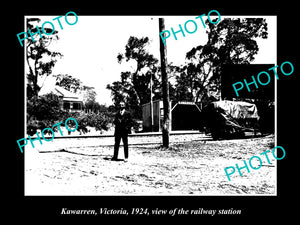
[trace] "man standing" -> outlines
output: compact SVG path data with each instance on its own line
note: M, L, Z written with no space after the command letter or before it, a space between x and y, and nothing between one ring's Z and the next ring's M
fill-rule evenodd
M119 147L121 139L122 139L124 147L125 162L129 161L128 160L128 136L131 132L132 123L132 119L130 113L126 110L125 109L125 102L120 102L120 110L116 113L114 121L115 127L115 132L114 137L115 135L114 154L112 160L117 160L118 157Z

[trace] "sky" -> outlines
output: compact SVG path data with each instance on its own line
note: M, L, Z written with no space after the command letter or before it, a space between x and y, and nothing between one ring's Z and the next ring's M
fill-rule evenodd
M53 69L52 74L67 74L80 79L84 85L94 87L97 94L96 100L101 104L111 105L112 104L110 91L106 89L107 84L120 80L120 75L122 71L134 71L136 67L136 63L123 61L122 65L118 63L117 58L118 53L124 53L127 42L130 36L143 37L147 36L151 40L147 50L152 54L159 60L160 59L159 50L159 35L158 16L81 16L79 14L77 23L73 25L68 25L63 16L60 20L63 27L62 31L57 22L53 22L60 38L57 42L52 42L48 49L63 53L63 58L59 59ZM186 36L184 38L179 32L177 35L178 41L171 37L167 39L167 59L168 63L172 62L175 65L182 65L185 60L185 53L196 46L205 44L207 40L207 34L199 19L195 19L196 15L193 16L159 16L165 18L165 30L171 30L171 26L175 31L179 29L179 24L183 25L188 20L193 20L198 23L198 28L195 33L189 34L185 32ZM256 57L253 63L269 63L276 64L276 16L254 16L266 18L268 25L268 39L258 39L259 52ZM52 21L57 15L51 16L26 16L29 17L39 17L41 20L40 24L46 21ZM54 79L49 76L45 81L44 85L45 87L53 85ZM70 23L75 22L74 18L70 18ZM224 18L234 16L221 16L221 20ZM217 18L211 15L211 19ZM191 25L190 30L194 29ZM246 16L247 18L252 16Z

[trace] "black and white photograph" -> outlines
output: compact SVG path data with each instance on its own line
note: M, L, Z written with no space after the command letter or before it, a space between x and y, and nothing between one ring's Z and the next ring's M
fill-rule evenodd
M277 65L276 54L276 16L222 16L217 12L198 18L194 16L80 16L73 12L59 18L63 30L58 25L56 16L25 16L26 29L34 30L35 36L30 36L24 41L25 59L26 109L26 132L31 138L23 148L25 157L25 195L276 195L276 161L271 152L265 155L260 154L276 146L275 118L276 114L276 81L273 71L256 78L259 73ZM232 83L243 81L244 88L238 83L235 94ZM40 37L37 29L46 31ZM258 80L253 84L252 75ZM290 69L286 64L286 72Z
M12 68L18 72L15 81L16 98L15 105L16 116L14 182L16 189L14 203L22 209L21 216L27 219L38 218L52 218L69 223L72 219L95 219L98 224L106 219L167 218L173 219L190 217L203 222L203 218L237 218L277 217L292 212L288 202L294 200L289 195L296 192L296 161L297 122L296 53L295 19L286 7L275 9L257 7L253 9L241 4L241 10L218 7L200 7L188 10L163 9L159 7L155 10L98 9L92 6L80 8L73 7L61 8L30 9L26 6L17 16L17 25L15 29L16 63Z

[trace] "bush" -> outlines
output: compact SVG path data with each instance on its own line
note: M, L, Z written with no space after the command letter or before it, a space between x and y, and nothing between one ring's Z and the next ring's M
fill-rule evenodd
M58 131L58 127L51 127L55 124L62 122L60 126L65 126L65 120L71 117L76 119L78 126L77 131L84 133L88 132L87 126L94 127L97 131L108 130L110 124L113 120L113 113L106 108L102 107L98 113L92 112L86 113L82 111L78 112L67 112L60 109L60 103L57 95L52 94L48 94L48 95L36 97L33 97L27 101L27 134L34 135L38 130L42 130L48 127L53 129L54 131ZM68 123L68 127L71 129L75 128L75 122L71 120ZM51 134L51 131L47 130L44 132Z
M27 134L31 135L35 134L38 130L43 130L44 128L51 127L62 120L60 119L65 117L66 112L60 109L59 101L57 96L53 94L48 94L44 96L39 96L37 97L35 96L27 100ZM45 133L52 133L48 130L47 129ZM57 127L53 128L56 132L57 128Z
M74 113L69 113L67 118L64 119L66 119L69 117L75 118L78 124L78 126L77 130L80 132L87 133L88 131L87 126L93 127L97 130L96 131L108 130L110 122L111 124L113 120L113 116L106 112L101 112L97 113L91 112L87 113L83 112L72 112ZM75 128L75 123L74 126ZM72 127L71 125L70 128Z

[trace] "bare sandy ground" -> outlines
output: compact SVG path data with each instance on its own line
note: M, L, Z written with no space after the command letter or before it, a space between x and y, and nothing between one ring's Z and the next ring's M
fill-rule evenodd
M246 169L242 170L242 178L237 172L231 176L231 182L227 178L223 168L237 164L243 166L243 160L248 161L253 156L261 153L274 146L274 135L263 137L247 139L225 140L218 141L206 140L200 137L190 136L175 137L180 143L173 143L168 150L162 149L159 144L135 145L130 146L129 162L119 161L110 161L114 146L101 146L101 142L97 138L91 139L59 139L39 146L38 140L35 148L25 147L25 195L229 195L252 195L256 194L271 195L276 195L276 161L269 152L269 157L272 164L268 164L266 159L262 156L263 166L257 170L250 169L250 174ZM121 146L118 158L123 159L123 148ZM146 143L150 137L146 137L140 142ZM133 137L128 142L136 143ZM258 162L253 161L253 166ZM113 144L113 139L109 141Z

